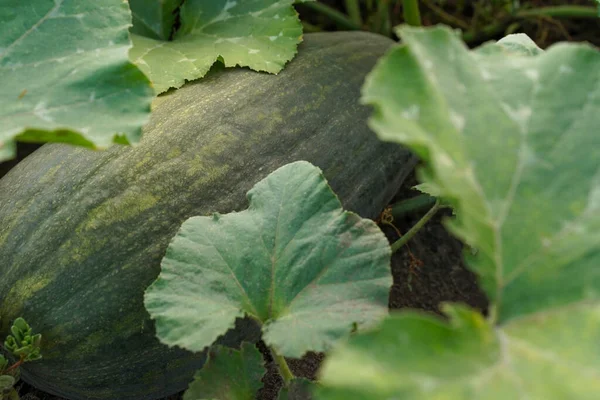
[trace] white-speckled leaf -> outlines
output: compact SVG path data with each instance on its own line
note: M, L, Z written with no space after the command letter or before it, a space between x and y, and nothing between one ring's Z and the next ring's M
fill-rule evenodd
M322 367L318 400L371 400L392 399L415 400L563 400L567 399L596 400L600 391L600 305L596 303L578 305L536 314L512 321L502 328L494 328L487 323L479 313L462 306L446 306L450 318L450 324L432 316L408 312L391 316L377 330L351 338L347 344L333 350Z
M171 41L142 35L136 33L132 34L133 47L130 53L130 59L143 70L152 81L157 92L163 92L172 87L177 88L184 84L186 80L193 80L204 76L217 59L221 58L226 66L246 66L258 71L277 73L296 54L296 48L302 37L302 27L290 0L186 0L180 9L181 25Z
M344 210L319 169L306 162L293 162L273 172L248 192L249 206L245 211L209 217L193 217L185 222L167 250L159 277L145 292L145 306L156 322L157 337L166 344L179 346L194 351L200 351L233 326L235 318L248 315L261 323L265 342L282 355L299 358L307 351L324 351L350 332L356 323L361 328L373 325L386 316L389 291L392 281L390 267L391 250L385 237L374 222Z
M128 59L128 51L131 45L128 32L131 17L126 3L121 0L82 1L78 0L2 0L0 12L0 162L14 156L15 140L43 142L48 141L66 142L102 149L114 142L137 142L141 135L141 128L149 117L151 101L154 94L146 77Z
M369 123L381 138L408 144L423 157L427 167L421 174L428 186L455 205L457 217L449 225L453 232L478 250L477 256L469 260L470 267L477 272L501 322L517 317L573 303L600 298L600 136L600 52L591 46L582 44L559 44L542 53L504 47L512 42L535 48L520 36L507 38L501 45L486 45L482 51L469 51L453 31L442 27L430 29L403 28L399 31L405 44L389 53L370 75L364 88L363 101L375 106L376 112Z

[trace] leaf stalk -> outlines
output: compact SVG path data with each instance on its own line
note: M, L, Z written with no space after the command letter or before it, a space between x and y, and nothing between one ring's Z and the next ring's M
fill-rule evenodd
M359 26L362 26L363 23L361 14L360 5L358 0L345 0L345 4L346 10L350 18L353 22Z
M294 378L294 375L288 365L284 357L276 352L272 349L271 351L273 358L277 365L280 373L284 381L284 387L288 387L291 382Z
M422 194L398 202L391 205L391 213L395 221L400 218L409 213L423 209L429 208L435 205L436 198L426 194Z
M433 207L405 234L398 240L391 245L392 253L394 253L404 246L424 225L432 218L441 207L439 200L437 200Z

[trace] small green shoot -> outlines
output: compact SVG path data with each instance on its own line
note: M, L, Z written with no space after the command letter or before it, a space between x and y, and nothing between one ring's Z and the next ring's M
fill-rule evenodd
M24 363L41 359L41 334L34 334L32 329L29 325L22 317L16 319L11 327L11 334L8 335L4 343L4 349L10 356L18 359L15 363L11 365L8 359L2 354L0 354L0 400L18 400L19 397L14 387L18 380L20 375L19 367Z
M41 358L41 351L40 347L41 341L41 334L34 334L31 328L24 319L20 317L16 319L11 328L12 334L8 336L4 343L5 348L16 357L25 362L37 360Z

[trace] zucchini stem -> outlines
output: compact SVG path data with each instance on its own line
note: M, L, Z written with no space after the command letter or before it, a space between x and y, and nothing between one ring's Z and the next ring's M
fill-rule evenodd
M359 26L362 26L363 24L360 7L359 1L357 0L345 0L345 4L346 10L350 18L353 22Z
M391 245L392 253L394 253L404 246L435 214L441 208L439 200L436 200L434 206L405 234L398 240Z
M400 218L409 213L434 206L436 201L436 198L426 194L422 194L406 199L405 199L391 205L391 214L395 220Z
M294 376L286 361L284 357L280 355L271 348L271 352L276 363L278 367L279 372L283 379L285 387L288 387L290 383L294 378Z

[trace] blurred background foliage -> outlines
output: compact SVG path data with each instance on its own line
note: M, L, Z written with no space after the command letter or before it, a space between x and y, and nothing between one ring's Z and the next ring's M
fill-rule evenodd
M586 41L600 47L600 19L598 11L598 2L594 0L574 0L568 1L546 0L419 0L419 9L423 24L427 26L442 23L461 30L466 43L472 47L489 40L498 39L508 34L520 32L529 35L540 47L544 48L558 41ZM358 29L370 31L393 37L393 27L404 22L403 0L319 0L315 2L304 3L297 6L306 31L354 30Z

